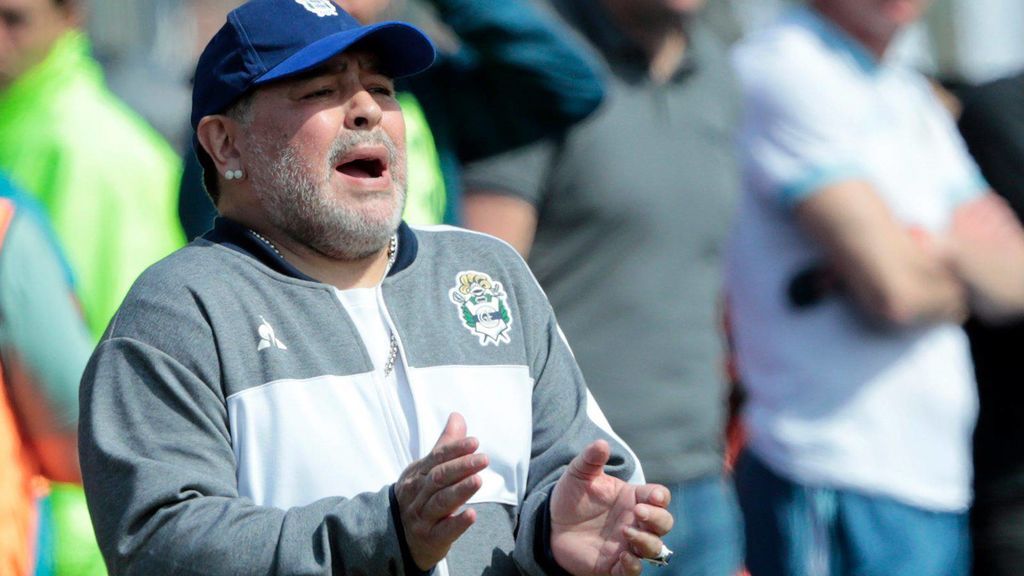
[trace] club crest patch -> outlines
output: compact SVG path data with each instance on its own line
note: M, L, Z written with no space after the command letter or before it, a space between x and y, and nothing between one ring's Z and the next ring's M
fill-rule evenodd
M337 6L329 0L294 0L308 11L313 13L320 17L333 16L338 16Z
M501 283L493 280L488 274L475 271L463 271L456 275L456 286L449 291L450 300L459 310L462 324L474 335L478 336L480 345L485 346L491 344L497 346L503 343L510 343L510 331L512 320L507 304L507 295L504 291Z

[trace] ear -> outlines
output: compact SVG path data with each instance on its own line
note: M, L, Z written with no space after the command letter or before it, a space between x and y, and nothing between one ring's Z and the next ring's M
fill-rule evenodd
M197 137L201 145L213 161L218 173L222 175L228 170L240 169L240 153L236 143L237 123L232 119L224 115L213 115L202 118L197 128Z

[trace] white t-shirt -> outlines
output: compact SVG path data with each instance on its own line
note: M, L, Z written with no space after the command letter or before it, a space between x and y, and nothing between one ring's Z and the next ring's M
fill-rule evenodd
M832 295L812 307L795 309L786 293L793 275L824 260L822 250L799 228L792 207L830 184L852 179L869 181L902 223L937 233L946 227L956 206L987 188L948 116L921 75L884 61L878 63L864 48L809 8L794 11L774 26L740 45L733 56L745 96L746 116L739 141L744 168L744 194L728 254L727 286L742 379L750 394L745 416L752 450L775 471L805 485L827 486L886 496L930 510L963 510L970 504L970 440L977 409L972 367L965 333L954 323L900 331L870 324L847 296Z
M379 287L355 288L342 291L335 289L336 293L355 325L366 347L375 369L382 375L391 353L391 339L392 329L383 305ZM416 413L412 394L399 350L397 351L393 369L387 376L383 376L383 388L380 392L385 395L387 401L382 403L393 408L391 420L401 443L408 447L411 459L417 459L423 456L419 451L419 440L416 434L418 428L415 421Z

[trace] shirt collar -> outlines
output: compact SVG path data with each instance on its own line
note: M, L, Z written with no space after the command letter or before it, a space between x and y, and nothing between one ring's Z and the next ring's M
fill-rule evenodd
M795 9L795 18L800 21L833 49L840 53L844 53L857 64L860 69L866 73L873 74L878 73L885 63L884 59L880 60L862 43L832 21L810 6L804 6Z
M601 2L593 0L556 0L558 8L567 19L592 43L618 75L632 81L649 80L649 62L646 52L635 42L623 33ZM701 47L692 21L685 23L688 45L682 62L673 76L673 81L689 75L697 69Z
M321 282L303 273L286 260L269 245L258 237L251 229L228 218L218 217L215 221L213 228L202 237L206 240L215 243L255 259L272 269L287 276L307 281ZM414 231L403 221L398 227L398 252L394 263L388 273L389 278L412 264L418 252L418 241Z

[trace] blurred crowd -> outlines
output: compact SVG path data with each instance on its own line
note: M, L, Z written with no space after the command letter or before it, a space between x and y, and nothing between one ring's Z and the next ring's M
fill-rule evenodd
M1016 0L378 0L335 0L359 21L406 20L429 32L441 53L430 72L397 84L407 127L409 174L405 220L414 225L453 224L499 236L520 252L545 290L595 399L643 464L646 479L669 486L677 528L664 540L678 555L669 567L650 567L644 574L733 575L1024 575L1024 395L1018 350L1024 339L1024 4ZM216 217L216 180L190 126L191 74L204 47L237 0L0 0L0 575L89 576L106 573L81 487L77 446L78 387L84 364L141 270L210 229Z

